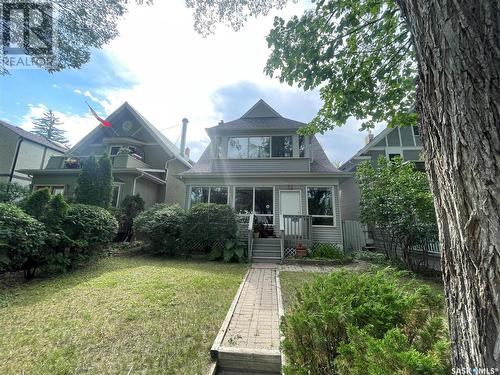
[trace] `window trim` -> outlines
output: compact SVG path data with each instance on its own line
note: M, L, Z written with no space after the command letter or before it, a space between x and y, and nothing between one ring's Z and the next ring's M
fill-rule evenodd
M333 225L316 225L312 224L312 218L311 221L311 225L314 227L337 228L337 211L336 206L335 185L321 186L323 185L306 185L306 207L307 215L313 217L325 217L329 218L333 216ZM308 190L311 188L319 188L330 189L332 193L332 215L311 215L309 212L309 207Z
M53 184L35 184L37 185L33 185L33 191L40 190L44 188L49 188L49 191L51 195L54 195L54 189L57 188L62 188L63 191L61 195L65 196L64 195L66 190L66 186L65 185Z
M226 159L235 160L258 160L279 159L297 159L302 157L294 157L294 142L293 140L294 134L273 134L271 135L253 135L231 136L227 136L226 153ZM255 158L245 157L247 158L237 158L229 157L229 148L230 140L236 138L246 138L248 142L247 143L247 156L249 151L249 138L262 138L267 136L269 139L269 157ZM292 156L288 157L272 157L272 141L273 137L292 137ZM300 148L297 151L298 155L300 152ZM304 147L304 156L306 152ZM304 142L305 144L305 137Z
M208 188L208 202L206 203L210 203L211 191L212 188L226 188L227 190L227 201L225 204L229 205L230 189L229 185L211 185L201 184L199 185L190 185L189 187L188 202L188 208L191 208L192 206L191 196L193 187L194 188Z
M275 222L276 217L275 206L275 185L255 185L249 186L235 185L232 190L233 196L231 208L235 209L236 188L251 189L253 190L252 203L252 212L254 216L265 217L271 217L272 215L273 221L273 226L275 226L276 220ZM273 200L272 204L273 212L272 214L255 214L255 192L256 188L272 188L273 194ZM238 216L243 216L247 217L252 214L243 214L237 213Z
M113 182L112 185L114 187L118 187L117 200L116 205L113 206L116 208L120 207L119 206L121 194L122 186L123 185L125 184L122 182Z

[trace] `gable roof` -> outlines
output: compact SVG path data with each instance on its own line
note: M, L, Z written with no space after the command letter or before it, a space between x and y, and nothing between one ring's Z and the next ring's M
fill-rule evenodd
M58 144L38 135L25 130L17 126L12 125L0 120L0 125L1 125L15 133L19 136L27 140L41 145L62 153L65 153L68 149L62 145Z
M190 168L192 165L192 161L186 158L180 154L180 150L163 134L155 127L141 114L127 102L125 102L106 118L107 121L112 122L115 117L124 109L128 109L130 112L153 137L163 149L185 165ZM67 152L71 153L75 150L89 138L99 131L102 125L98 125L80 141Z
M217 126L206 129L209 134L213 132L237 130L263 130L267 129L288 130L295 130L307 125L304 123L289 119L282 116L264 101L261 98L257 103L248 110L243 116L238 119L217 125Z
M359 157L363 154L370 150L370 149L376 145L388 134L396 128L391 128L387 127L383 130L368 143L362 148L354 155L340 166L339 169L344 170L348 168L353 165L353 160Z

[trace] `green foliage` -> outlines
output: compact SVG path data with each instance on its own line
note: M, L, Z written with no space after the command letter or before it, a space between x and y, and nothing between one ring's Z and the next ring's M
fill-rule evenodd
M112 185L113 181L112 172L112 166L111 161L108 155L104 155L98 160L92 155L83 161L82 169L77 181L77 185L75 191L75 199L77 203L97 206L105 208L108 208L110 204L112 196Z
M245 260L245 246L244 242L238 239L231 239L225 242L224 246L219 245L215 245L212 250L208 255L208 260L218 260L222 259L226 262L241 262Z
M156 204L149 209L141 213L135 218L133 227L139 238L143 238L149 241L153 250L162 254L174 254L180 250L181 246L181 236L185 220L186 213L179 205Z
M67 214L62 223L62 228L67 237L73 242L72 247L74 254L86 257L97 251L114 240L116 236L118 228L117 221L110 212L102 208L88 205L78 204L74 204L69 207Z
M51 109L43 113L41 118L36 119L33 121L34 127L32 133L36 134L47 139L48 140L57 142L66 145L68 144L68 140L65 136L66 130L58 128L64 124L60 120L54 113Z
M0 206L0 242L2 245L0 248L0 269L14 271L23 270L25 278L29 279L33 277L37 268L43 264L45 259L45 243L47 235L44 225L34 218L30 216L14 205L1 203Z
M185 221L185 228L183 232L183 239L184 243L187 248L195 248L202 244L204 252L208 253L213 249L215 245L224 243L229 239L235 239L238 235L238 225L237 216L234 210L227 205L214 204L208 203L202 203L196 205L190 209L187 213Z
M310 250L308 257L316 259L325 259L346 260L347 258L342 249L338 246L334 244L324 243L320 243L314 245Z
M62 195L58 194L51 198L46 208L46 213L43 219L44 223L46 224L48 228L60 228L61 225L68 212L69 206L65 201Z
M29 193L29 189L17 183L13 182L0 181L0 203L15 203L20 201L27 197Z
M116 211L115 216L119 223L119 231L121 238L121 240L130 241L133 239L133 221L140 213L144 211L145 206L145 202L139 194L134 195L125 197L121 204L120 208Z
M21 203L21 206L26 213L30 215L39 220L45 216L48 203L49 203L51 196L48 188L38 190L34 191L26 200Z
M354 259L366 261L375 264L384 265L388 265L388 260L386 256L384 254L376 252L368 251L357 251L353 253L353 257Z
M376 168L369 162L363 163L357 167L356 177L360 190L360 200L361 220L365 223L375 226L381 233L387 246L386 251L387 256L397 258L396 248L401 248L403 252L403 261L409 268L414 268L409 252L414 245L422 244L436 241L438 232L433 201L425 174L414 169L412 164L403 162L399 157L389 161L386 157L380 157Z
M373 127L375 123L388 121L389 125L415 125L418 118L415 112L417 66L408 28L401 18L400 10L396 1L319 0L313 3L315 8L306 10L301 17L294 16L288 21L280 17L275 18L274 25L267 38L271 53L264 71L270 76L277 76L280 81L309 90L319 88L323 106L315 118L301 133L323 132L345 123L349 117L365 120L363 128ZM195 9L195 28L203 34L213 32L215 23L223 22L238 30L249 16L265 15L272 8L282 8L286 0L273 0L267 1L217 0L209 3L201 0L191 0L186 3Z
M283 344L283 350L289 361L286 370L288 374L375 374L403 373L407 374L442 373L448 365L446 332L442 318L443 297L427 286L413 287L403 287L400 278L401 274L389 269L361 274L347 271L334 272L327 276L319 277L297 293L297 300L290 313L286 314L283 320L282 327L285 337ZM382 353L386 356L387 363L380 367L391 371L376 370Z

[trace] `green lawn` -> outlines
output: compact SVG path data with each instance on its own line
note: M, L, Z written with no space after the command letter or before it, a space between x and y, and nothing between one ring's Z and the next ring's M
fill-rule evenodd
M91 266L62 276L13 285L0 277L0 374L51 374L204 374L209 366L209 350L246 270L246 265L156 259L141 257L115 257L103 259Z

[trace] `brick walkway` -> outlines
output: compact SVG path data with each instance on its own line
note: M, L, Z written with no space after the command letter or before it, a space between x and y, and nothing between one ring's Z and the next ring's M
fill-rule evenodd
M240 296L221 346L242 349L256 349L279 350L280 338L278 297L276 281L276 265L266 265L254 265L250 271L247 280L244 285Z

